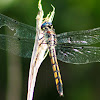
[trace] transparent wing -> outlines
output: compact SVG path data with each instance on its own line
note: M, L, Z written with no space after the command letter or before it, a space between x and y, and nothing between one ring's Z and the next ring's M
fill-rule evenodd
M70 46L72 45L69 46L66 44L67 45L63 44L62 45L58 45L56 46L57 58L62 61L67 63L80 64L84 64L94 62L100 62L100 47L85 46Z
M30 38L34 39L35 38L35 34L36 32L35 27L29 26L31 25L24 24L15 20L8 17L4 15L0 14L0 28L3 26L7 26L8 27L12 30L16 30L16 33L13 35L18 37L21 38Z
M79 45L87 45L94 44L100 42L100 28L96 28L88 30L76 31L62 33L57 35L58 44L67 43Z
M34 43L33 39L26 39L22 38L24 39L21 38L21 39L14 36L9 36L1 34L0 35L0 48L4 50L6 50L16 55L18 55L25 58L30 58L31 56Z
M68 63L78 64L82 64L94 62L100 62L100 47L95 47L91 46L91 44L95 44L99 42L100 42L100 28L96 28L94 29L79 31L68 32L62 33L57 35L57 47L56 45L57 58L62 61Z
M14 30L16 31L14 35L12 36L11 36L0 34L0 47L1 49L9 51L14 54L24 57L29 57L27 58L31 57L32 49L34 44L35 34L36 32L34 27L21 23L8 17L4 15L0 14L0 28L3 26L7 26L9 28L13 31ZM10 45L6 46L6 43Z

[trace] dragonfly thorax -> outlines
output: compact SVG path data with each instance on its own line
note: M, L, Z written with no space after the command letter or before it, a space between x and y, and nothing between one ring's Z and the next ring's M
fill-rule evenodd
M42 24L41 28L43 32L45 39L46 43L49 45L55 45L57 40L56 37L55 31L53 27L52 23L48 22L46 22Z

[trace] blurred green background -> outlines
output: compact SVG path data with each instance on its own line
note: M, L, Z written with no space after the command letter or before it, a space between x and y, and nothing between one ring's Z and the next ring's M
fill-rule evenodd
M52 68L50 60L48 56L44 61L40 67L37 79L34 96L34 100L100 100L100 63L95 63L83 65L80 65L66 64L58 60L60 68L62 76L64 86L64 97L60 97L56 90L55 81L54 81ZM52 11L52 7L49 5L52 4L55 6L56 10L55 17L53 23L55 29L57 34L60 33L69 31L82 30L88 29L95 28L100 26L100 0L82 0L84 1L78 0L42 0L43 10L44 8L45 15L50 11ZM0 50L0 100L26 100L27 92L28 75L30 62L30 59L22 58L2 50ZM38 0L0 0L0 13L1 13L21 22L31 25L35 27L35 23L36 23L35 19L38 12L37 3L38 5Z

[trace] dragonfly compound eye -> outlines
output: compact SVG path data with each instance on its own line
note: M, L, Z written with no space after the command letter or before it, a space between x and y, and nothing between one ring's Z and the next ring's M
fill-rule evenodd
M41 27L41 29L45 29L47 27L51 29L52 25L52 23L50 22L44 22Z

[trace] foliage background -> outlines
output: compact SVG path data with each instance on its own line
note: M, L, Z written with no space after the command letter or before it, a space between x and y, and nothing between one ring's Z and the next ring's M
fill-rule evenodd
M64 97L59 97L59 96L56 90L52 69L49 57L49 55L44 61L40 67L38 75L35 89L34 100L86 100L100 100L100 65L99 63L95 63L83 65L79 65L67 64L64 63L59 61L59 65L61 70L62 77L64 85ZM42 0L42 2L43 8L45 12L45 16L49 11L52 11L52 6L51 8L50 3L54 5L56 9L55 18L53 22L53 24L57 34L60 33L68 31L82 30L94 28L100 26L100 0L83 0L85 1L79 0ZM7 51L0 50L0 100L26 100L27 90L28 71L29 69L30 59L22 58L6 52ZM37 5L38 4L38 0L0 0L0 13L1 13L21 22L34 26L35 26L35 18L37 14L38 10ZM14 77L11 79L8 77L10 76ZM11 85L9 85L10 80L11 81Z

